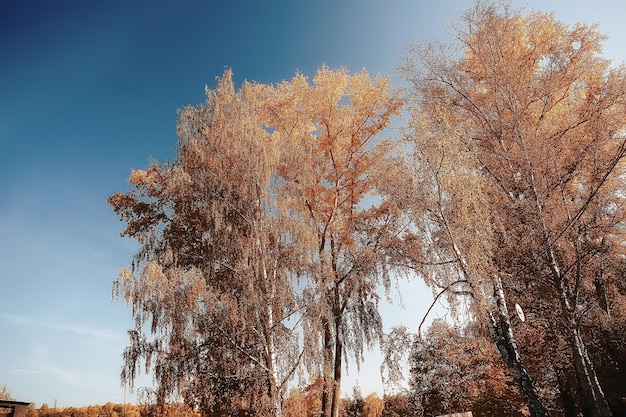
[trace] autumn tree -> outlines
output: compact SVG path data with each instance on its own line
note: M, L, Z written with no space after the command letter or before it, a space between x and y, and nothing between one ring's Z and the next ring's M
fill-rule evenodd
M137 324L130 332L131 343L124 354L123 380L133 380L141 360L154 370L159 405L173 395L181 395L187 403L209 414L242 411L279 415L287 383L300 365L314 378L322 376L322 407L325 416L337 417L343 360L350 352L360 361L364 350L380 337L382 325L378 307L378 284L388 286L387 253L397 235L398 210L376 193L377 179L390 159L391 145L379 136L402 107L396 93L391 90L388 76L371 79L365 71L354 75L322 67L311 83L302 74L275 86L246 83L236 92L229 70L219 79L216 90L207 90L207 103L180 111L178 155L173 162L131 172L132 192L114 194L108 201L127 225L123 235L133 238L141 245L131 267L124 270L115 284L114 295L126 298Z
M378 396L379 395L375 392L368 395L364 398L364 417L380 417L384 408L384 400Z
M353 388L353 393L352 397L342 399L342 405L339 411L340 417L360 417L364 416L365 411L364 404L364 400L361 393L360 387L358 385Z
M423 187L418 178L413 184L432 202L413 209L422 221L420 238L435 249L424 258L440 264L430 274L431 283L453 295L456 289L473 297L474 314L492 322L493 338L527 398L532 415L546 415L525 367L513 334L504 291L527 290L536 295L542 308L536 311L549 327L563 333L568 361L558 366L571 366L577 382L575 390L585 413L594 416L612 415L580 328L588 312L602 310L606 294L616 287L623 261L623 197L621 177L625 152L624 121L626 78L624 67L614 68L601 54L602 37L594 26L579 24L570 27L556 20L552 14L535 13L525 16L503 4L479 4L464 14L456 34L460 50L433 43L408 55L402 71L412 85L411 100L413 108L410 130L415 149L414 162L420 170L430 172L435 181Z
M27 408L25 415L25 417L39 417L39 410L36 408L34 403L31 403ZM98 417L96 416L87 416L90 417ZM132 416L135 417L139 417L137 416Z
M394 394L396 395L385 396L383 400L384 404L384 407L381 414L381 417L406 417L415 415L414 411L414 407L411 406L409 397L405 395L401 394Z
M140 246L131 268L125 269L115 284L115 295L123 297L131 307L136 326L130 332L130 344L124 353L123 380L132 382L141 360L153 368L158 403L163 404L169 396L179 394L189 404L208 413L223 414L246 408L260 414L280 415L284 388L298 363L298 341L286 320L296 307L290 272L291 262L297 260L288 245L288 232L276 207L277 168L279 160L277 136L269 133L258 121L258 106L250 84L246 82L239 91L234 90L231 71L225 71L214 90L207 89L206 104L180 110L178 124L178 155L172 163L154 164L148 169L133 171L130 180L133 190L110 196L109 202L127 226L122 235L136 239Z
M322 378L317 378L313 383L303 386L292 388L289 394L283 403L283 415L287 417L315 417L320 414L321 402L321 394L323 382Z
M381 138L381 134L402 107L396 92L390 90L390 79L381 75L372 80L364 70L351 76L346 69L332 70L322 66L310 83L304 75L298 74L291 80L272 87L259 85L259 95L263 97L264 121L280 139L282 147L279 169L284 191L283 208L289 212L294 225L293 230L303 231L292 237L292 245L305 256L300 271L303 300L307 309L304 332L306 345L320 347L314 362L322 364L320 373L323 377L322 406L323 417L337 417L340 403L340 389L344 356L351 352L359 363L364 348L377 340L383 330L377 306L379 284L389 285L386 249L391 246L399 226L397 211L377 192L377 180L389 159L391 149L390 142Z
M416 338L411 351L411 396L418 415L434 415L471 411L477 415L515 415L522 416L523 402L503 362L498 359L498 353L487 332L483 330L478 322L471 322L462 327L452 325L441 319L436 319L421 338Z
M11 400L13 399L6 385L2 385L1 387L0 385L0 399L7 400Z
M348 398L343 398L342 405L340 412L340 417L380 417L384 407L384 401L374 392L365 397L363 397L358 386L353 387L353 396Z
M409 150L406 162L385 173L389 176L387 192L412 218L412 227L403 236L404 243L396 259L416 271L433 290L435 295L433 306L441 297L446 298L452 307L453 318L458 320L464 315L480 319L491 333L492 338L528 402L532 416L547 416L546 408L522 358L513 332L500 276L493 258L493 231L487 195L477 173L479 169L471 153L455 144L455 132L446 129L451 126L441 119L440 110L415 105L406 131ZM396 359L388 354L386 361L393 376ZM417 328L420 337L424 317Z

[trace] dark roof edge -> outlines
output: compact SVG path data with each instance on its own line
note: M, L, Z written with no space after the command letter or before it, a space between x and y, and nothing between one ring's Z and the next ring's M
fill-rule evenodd
M8 400L0 400L0 407L21 406L28 406L32 403L31 402L27 402Z

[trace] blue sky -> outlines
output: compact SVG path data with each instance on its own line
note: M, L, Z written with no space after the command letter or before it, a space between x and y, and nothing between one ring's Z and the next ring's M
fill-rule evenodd
M204 86L212 87L227 66L233 69L236 83L245 79L272 84L292 77L297 70L312 76L320 65L394 75L394 67L410 42L446 38L445 30L452 18L473 3L467 0L402 0L130 1L0 0L0 213L0 385L6 384L15 399L62 406L76 406L123 401L123 392L119 382L121 352L127 342L126 329L131 326L130 313L122 303L111 304L111 284L121 268L129 262L136 246L130 241L119 237L122 225L105 201L113 192L128 190L127 176L132 168L145 168L151 159L165 161L174 157L177 108L204 102ZM550 11L565 22L597 22L610 39L604 51L616 63L624 60L626 6L620 1L570 1L514 2ZM430 296L416 282L403 287L405 310L388 307L388 319L416 328ZM380 389L377 355L372 355L359 376L353 368L345 382L346 393L357 380L364 394Z

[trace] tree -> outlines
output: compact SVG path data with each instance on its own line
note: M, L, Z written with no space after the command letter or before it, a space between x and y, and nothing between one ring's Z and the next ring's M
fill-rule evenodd
M406 131L410 152L405 164L399 164L396 169L387 171L389 188L385 191L413 218L413 228L404 236L405 244L399 257L419 273L436 294L433 305L443 296L447 297L457 319L462 312L484 322L503 358L527 400L531 415L540 416L548 414L523 360L513 333L500 277L495 263L492 216L489 210L488 195L485 191L477 162L469 151L455 143L458 137L451 124L445 120L445 109L426 107L429 103L413 103L412 116ZM417 330L419 335L425 317ZM421 92L428 99L431 93Z
M288 229L283 222L283 213L276 208L277 188L278 141L258 121L257 101L248 82L235 92L231 71L225 71L215 90L207 90L207 103L183 109L179 114L178 130L179 142L177 159L171 164L154 164L147 170L133 171L130 180L134 190L127 193L115 193L108 201L127 225L122 235L136 239L140 246L131 268L122 272L114 287L115 295L124 297L131 307L136 325L130 332L130 345L125 351L122 379L133 381L140 360L145 360L147 368L153 364L158 404L163 404L169 396L180 394L185 401L209 414L231 413L243 408L280 416L283 390L299 361L297 337L288 327L287 319L296 307L290 271L292 261L298 260L288 245Z
M13 400L9 391L6 385L2 385L1 387L0 385L0 399L7 400Z
M341 415L343 417L363 417L365 413L365 406L363 398L359 387L355 386L353 389L353 394L352 398L344 398L342 406Z
M404 395L397 394L392 396L384 396L384 407L380 417L397 417L414 416L415 414L411 405L408 397Z
M28 405L25 415L25 417L39 417L39 410L36 408L34 403L32 403ZM91 417L98 417L96 416L88 416Z
M370 394L364 398L364 417L380 417L384 408L384 401L375 392Z
M178 156L172 164L159 164L131 173L132 192L111 195L108 202L127 225L123 235L136 239L140 246L131 267L124 270L115 284L114 293L127 299L137 326L129 332L131 342L124 354L123 380L133 380L141 360L154 367L158 403L163 405L169 396L182 395L185 401L209 414L243 411L279 415L286 385L298 367L303 365L312 377L323 376L321 401L325 416L337 416L344 354L353 353L358 363L365 349L383 333L376 289L381 280L388 288L387 253L398 232L398 210L376 194L376 179L389 160L391 145L379 136L403 105L384 76L372 80L365 71L354 75L322 67L314 78L312 86L302 74L275 86L246 83L236 92L229 70L219 80L216 90L207 90L207 103L180 111ZM303 322L301 330L288 327Z
M350 398L344 398L342 402L342 408L340 412L340 416L345 417L380 417L384 407L384 401L375 393L370 393L367 397L363 398L360 391L360 389L357 385L353 390L353 396Z
M301 73L275 87L259 86L259 95L264 97L264 122L279 136L284 147L279 171L284 182L285 205L299 234L292 236L291 243L306 259L300 271L304 286L303 297L308 311L305 322L305 345L321 347L316 362L323 363L321 374L324 379L322 398L323 417L338 416L343 358L348 352L353 353L358 363L365 347L376 341L382 333L381 319L377 307L378 294L376 288L380 281L388 287L389 279L386 268L388 258L385 249L390 247L397 234L398 213L390 203L382 200L376 189L378 174L385 169L391 150L390 143L379 137L403 106L395 91L390 91L389 77L378 76L373 81L365 71L350 76L346 69L334 70L322 67L310 83Z
M321 407L321 400L322 388L324 384L322 378L317 378L309 384L305 386L301 386L296 388L292 388L289 395L283 403L283 412L285 417L314 417L319 416Z
M525 407L504 364L498 360L498 353L493 344L489 342L489 334L484 331L478 322L471 322L462 328L451 325L443 320L439 319L434 321L422 338L416 338L411 354L411 397L419 415L437 415L458 412L471 411L477 415L526 415L522 411Z
M606 289L615 284L623 261L623 198L621 177L626 149L623 114L626 95L626 75L624 67L611 68L610 62L600 56L602 37L595 27L580 24L570 27L556 20L552 14L536 13L525 16L503 4L479 4L463 16L463 27L455 32L462 49L461 55L434 43L408 56L403 72L413 85L412 135L419 146L417 156L439 179L435 213L449 205L467 212L465 217L451 213L428 238L438 239L442 227L453 224L457 239L445 242L457 255L454 268L469 268L474 278L449 279L442 287L468 288L478 307L493 299L498 307L501 333L494 333L496 343L504 336L503 358L519 356L505 302L504 290L529 289L545 303L539 313L549 326L563 331L584 411L594 416L612 415L581 332L581 320L586 310L601 307ZM519 366L522 362L515 360L508 365L526 395L532 414L541 415L546 411L532 411L538 400ZM445 184L440 173L452 167L462 180L456 184ZM483 297L477 283L491 281L495 297ZM479 252L464 237L471 236Z

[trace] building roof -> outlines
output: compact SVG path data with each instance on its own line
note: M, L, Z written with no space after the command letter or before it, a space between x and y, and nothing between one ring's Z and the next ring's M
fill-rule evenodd
M25 402L9 400L0 400L0 408L7 407L26 406L28 406L32 403L28 402Z

